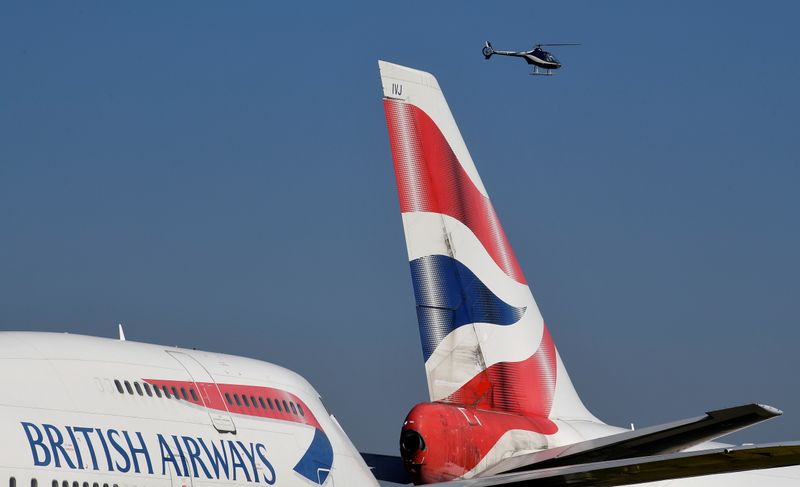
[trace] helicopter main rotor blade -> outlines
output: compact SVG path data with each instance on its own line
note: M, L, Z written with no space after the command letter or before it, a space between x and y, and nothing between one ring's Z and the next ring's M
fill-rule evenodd
M536 44L537 47L546 46L580 46L583 44L577 43L539 43L541 44Z

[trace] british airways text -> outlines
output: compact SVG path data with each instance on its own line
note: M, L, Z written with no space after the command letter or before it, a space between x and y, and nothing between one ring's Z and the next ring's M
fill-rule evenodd
M208 440L198 437L156 434L152 445L158 444L158 449L150 448L142 433L123 430L75 426L58 427L50 424L36 424L28 422L20 422L30 446L34 466L54 466L60 468L102 470L110 472L159 474L166 475L173 469L177 476L213 479L223 479L273 485L276 480L275 470L267 457L267 447L263 444L229 440Z

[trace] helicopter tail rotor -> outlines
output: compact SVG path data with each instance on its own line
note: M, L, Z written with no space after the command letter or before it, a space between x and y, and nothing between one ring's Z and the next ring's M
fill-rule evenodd
M495 52L492 47L491 43L488 41L486 41L484 46L482 50L482 52L486 60L488 60Z

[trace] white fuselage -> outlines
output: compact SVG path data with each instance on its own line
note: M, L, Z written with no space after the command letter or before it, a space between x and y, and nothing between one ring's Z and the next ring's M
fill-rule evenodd
M0 433L4 439L0 461L0 475L9 487L172 487L256 485L297 486L374 486L378 484L336 420L326 412L316 391L300 375L271 364L241 357L132 342L65 334L2 332L0 336Z
M0 478L10 487L191 487L276 485L282 487L345 486L366 487L379 485L334 417L327 413L316 390L300 376L276 365L242 357L110 339L64 334L21 332L0 332L0 432L4 440L0 457ZM800 486L800 468L794 467L656 483L660 486ZM552 443L567 443L620 432L618 428L591 422L577 421L562 424L562 435Z

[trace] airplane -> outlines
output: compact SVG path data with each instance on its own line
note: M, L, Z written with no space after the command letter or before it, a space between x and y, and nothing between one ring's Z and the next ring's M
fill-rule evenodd
M543 46L578 46L581 44L575 43L540 43L535 45L531 50L523 51L512 51L496 50L492 47L491 42L486 41L481 51L487 61L495 54L505 56L520 57L524 58L529 65L533 65L534 70L530 75L542 75L549 76L553 74L551 71L562 67L562 63L549 52L542 49ZM545 69L544 73L537 70L537 67Z
M378 487L392 481L454 487L557 485L616 485L680 478L669 486L714 485L797 485L800 443L735 447L707 441L779 415L775 408L753 404L715 411L697 418L631 431L603 424L584 407L570 381L435 78L427 73L381 61L379 65L418 315L430 401L413 407L402 428L400 457L361 454L306 379L278 365L244 357L126 340L121 328L119 339L41 332L0 332L0 433L5 440L0 450L0 478L10 487L298 487ZM700 484L681 478L719 473Z

